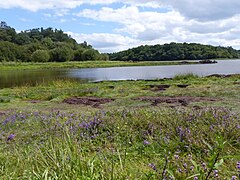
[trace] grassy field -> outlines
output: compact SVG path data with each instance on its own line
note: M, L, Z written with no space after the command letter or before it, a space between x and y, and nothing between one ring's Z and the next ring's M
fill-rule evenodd
M63 63L58 62L38 63L10 62L4 62L0 63L0 69L3 70L8 70L27 69L37 69L56 68L91 68L110 67L114 67L133 66L155 66L174 65L179 65L184 64L180 62L182 61L150 61L138 62L110 61L85 61L79 62L73 61L75 62L61 62ZM195 64L198 62L189 62L189 64Z
M167 79L147 81L121 81L115 82L81 83L73 81L56 81L46 84L40 84L34 87L28 86L0 89L0 96L0 175L1 179L195 179L239 179L240 173L240 114L240 75L216 77L198 77L190 74L177 76L172 79Z

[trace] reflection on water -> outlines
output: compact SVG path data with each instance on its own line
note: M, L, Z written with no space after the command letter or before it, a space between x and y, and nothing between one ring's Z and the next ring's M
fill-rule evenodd
M198 75L203 76L214 74L240 74L240 60L222 60L215 64L206 64L184 65L158 66L151 66L129 67L100 68L80 69L58 69L36 70L26 70L4 71L0 71L0 88L11 87L23 85L27 84L30 85L35 85L41 83L45 83L50 82L54 80L61 79L73 79L81 81L91 81L114 80L126 80L147 79L168 78L180 74L193 73Z
M129 67L125 67L103 68L81 69L74 69L70 71L67 76L77 78L82 78L86 79L90 81L115 80L129 80L146 79L169 78L173 77L180 74L184 74L191 73L196 74L200 76L205 76L213 74L240 74L240 60L222 60L215 64L205 64L183 65L159 66L151 66Z
M58 79L64 79L66 76L67 72L63 70L15 70L11 71L1 71L0 76L0 88L8 87L12 87L22 85L35 85L39 83L51 82L52 81Z

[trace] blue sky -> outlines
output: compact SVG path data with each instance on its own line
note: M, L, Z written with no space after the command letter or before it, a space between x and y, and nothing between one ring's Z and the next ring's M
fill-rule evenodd
M121 0L70 0L66 1L60 0L34 0L36 1L25 0L17 1L9 0L7 1L0 1L0 20L5 21L12 27L19 31L33 28L44 27L44 28L51 27L60 29L69 34L79 42L86 41L101 52L111 52L118 51L145 44L162 44L172 42L192 42L206 44L225 46L231 46L240 50L240 0L180 0Z

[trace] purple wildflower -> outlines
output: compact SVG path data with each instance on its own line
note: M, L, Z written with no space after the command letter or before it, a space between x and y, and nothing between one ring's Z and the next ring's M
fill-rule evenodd
M179 159L179 155L174 155L175 160L176 159Z
M183 173L182 169L179 168L178 171L179 173Z
M144 140L143 144L145 145L149 145L151 143L149 141L145 140Z
M237 169L240 170L240 161L238 161L237 164Z
M156 165L152 163L149 163L148 166L155 171L157 170Z
M231 180L237 180L238 179L237 176L233 176L232 175Z
M206 164L204 163L202 163L202 167L205 172L207 169Z
M195 175L194 180L198 180L198 177L196 176Z
M14 134L10 134L7 139L7 141L10 141L14 139L16 135Z
M190 166L190 170L194 170L194 166Z
M186 170L187 168L187 164L185 163L184 162L183 166Z

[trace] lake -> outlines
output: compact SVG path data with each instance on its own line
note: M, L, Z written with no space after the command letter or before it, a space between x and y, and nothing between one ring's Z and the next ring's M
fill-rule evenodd
M151 79L168 78L174 77L175 75L191 73L201 76L205 76L213 74L240 74L240 60L221 60L214 64L204 64L182 65L158 66L146 66L124 67L100 68L72 69L64 69L26 70L2 71L0 73L0 88L19 86L28 84L29 85L35 85L39 83L50 82L59 79L71 79L78 80L81 82L95 81L112 80L134 80L143 79L147 80Z

